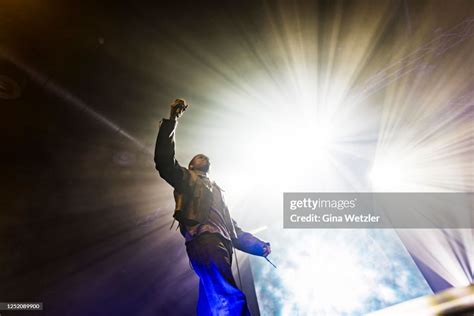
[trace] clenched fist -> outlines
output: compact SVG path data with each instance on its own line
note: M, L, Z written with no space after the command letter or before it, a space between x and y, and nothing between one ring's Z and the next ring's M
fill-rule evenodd
M186 110L188 106L188 105L184 99L176 99L171 105L170 115L170 119L172 120L176 120L180 118Z

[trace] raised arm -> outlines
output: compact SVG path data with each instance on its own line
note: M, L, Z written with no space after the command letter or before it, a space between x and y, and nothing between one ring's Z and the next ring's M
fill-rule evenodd
M234 219L232 219L233 225L237 235L237 239L232 240L234 247L244 252L255 255L260 256L267 257L271 252L270 243L262 241L250 233L242 230Z
M175 133L179 118L187 108L187 105L185 101L181 99L176 99L171 105L170 118L162 120L158 134L155 149L154 161L156 169L159 171L161 177L165 180L177 190L182 192L185 182L186 184L189 176L189 171L185 168L179 165L178 161L175 158Z

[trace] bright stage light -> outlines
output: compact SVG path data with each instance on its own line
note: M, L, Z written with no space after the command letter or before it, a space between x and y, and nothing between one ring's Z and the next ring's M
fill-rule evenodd
M362 308L365 301L372 295L372 291L376 287L375 274L370 272L360 259L361 253L356 249L352 249L326 240L326 244L320 244L314 249L311 244L306 243L295 249L300 256L293 258L293 267L282 270L282 284L292 292L291 304L287 304L287 310L282 314L289 315L293 314L295 306L300 306L308 315L337 314L349 313Z
M376 187L382 190L386 190L392 186L399 186L403 181L403 168L402 168L396 164L382 164L384 165L379 165L373 168L369 175L370 179Z
M320 190L321 178L335 179L337 171L338 140L341 136L358 130L360 125L354 121L343 126L337 115L328 111L325 104L319 104L315 101L318 91L309 89L304 93L306 97L301 97L299 89L289 89L285 91L268 91L263 83L256 82L253 86L263 94L262 99L267 100L267 104L261 104L256 99L249 97L242 97L238 99L226 98L230 104L246 104L239 109L244 109L243 114L238 120L233 117L225 118L225 125L230 132L234 132L230 138L235 149L239 148L237 153L233 150L214 152L217 157L214 161L224 161L240 170L236 173L217 165L213 170L232 192L244 192L248 190L249 184L254 187L264 185L266 192L271 191L275 192L305 190ZM326 101L333 104L342 97L333 93L332 97L326 96ZM318 86L314 79L307 78L305 81L307 85ZM339 91L345 91L344 87L340 87ZM218 136L227 137L226 133ZM279 175L276 182L275 175Z
M264 300L259 303L264 315L271 315L271 306L277 306L278 315L363 315L377 306L388 306L422 294L431 293L413 264L406 261L406 255L400 242L395 239L393 231L385 231L378 233L371 231L337 231L324 230L302 233L284 231L273 239L275 254L272 258L278 266L278 271L264 264L255 274L257 294ZM283 247L290 247L291 251L280 253ZM258 257L252 261L258 263Z
M472 120L468 119L472 98L469 94L459 105L452 105L449 100L473 89L469 85L472 74L461 71L472 49L466 45L441 65L437 49L416 40L434 38L430 29L419 29L408 42L405 33L392 39L384 35L392 32L394 7L388 2L362 2L353 5L357 13L346 15L337 8L326 22L314 13L319 9L301 11L295 2L279 2L265 7L266 14L258 32L246 32L248 24L244 23L235 28L240 36L219 35L219 46L201 46L191 37L186 39L196 45L173 53L196 52L197 68L183 67L174 69L183 78L188 78L195 97L177 136L179 145L187 150L186 160L199 152L208 153L213 163L211 175L224 189L232 214L242 226L251 230L256 227L269 226L260 236L272 242L272 258L279 270L256 258L254 267L259 302L263 315L359 315L431 292L411 257L405 250L396 234L385 231L289 231L282 228L282 192L445 191L472 191ZM433 263L450 269L457 257L447 246L441 250L428 243L426 236L413 242L427 250L422 257L424 263L441 275L447 275ZM428 77L421 64L437 65ZM467 237L459 244L472 246L472 234ZM442 46L449 33L433 41ZM384 247L374 248L379 240ZM457 269L454 280L460 279Z
M403 156L399 156L398 159L392 158L387 158L383 160L376 161L369 174L369 178L375 188L379 191L396 191L403 187L408 179L408 175L410 171L408 167L403 160Z

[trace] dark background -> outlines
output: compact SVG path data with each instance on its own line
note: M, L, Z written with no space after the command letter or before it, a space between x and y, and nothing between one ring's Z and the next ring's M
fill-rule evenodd
M190 61L184 36L207 42L208 35L221 26L221 22L237 14L258 24L258 19L253 19L260 6L250 3L217 2L171 1L167 3L145 2L0 1L0 44L5 56L0 61L0 73L16 81L21 90L21 97L12 100L0 99L2 133L2 177L0 224L0 302L44 302L44 315L189 315L194 312L197 299L197 279L188 265L182 238L178 232L169 230L174 205L171 188L159 177L149 153L68 100L64 93L70 93L141 141L148 151L153 148L160 118L167 115L170 102L177 97L193 98L190 85L202 78L184 78L171 69ZM19 315L23 312L0 312L4 315ZM36 80L27 69L43 77ZM61 92L51 91L52 82Z

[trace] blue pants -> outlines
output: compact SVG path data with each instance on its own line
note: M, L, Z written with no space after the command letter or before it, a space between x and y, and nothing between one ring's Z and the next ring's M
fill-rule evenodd
M191 241L186 243L186 247L188 255L194 270L199 277L200 281L199 286L199 297L197 311L197 316L250 316L245 296L238 288L233 277L231 268L232 258L232 250L230 242L218 234L210 233L205 233L198 236Z

